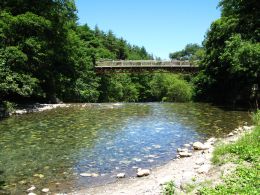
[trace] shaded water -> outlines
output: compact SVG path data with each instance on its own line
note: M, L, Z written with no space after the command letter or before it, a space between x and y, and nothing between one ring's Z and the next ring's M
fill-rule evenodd
M181 104L173 103L144 103L140 104L93 104L89 107L85 108L77 106L69 108L61 108L49 111L8 118L0 122L0 193L23 194L33 184L39 190L44 187L50 188L51 192L65 192L74 189L114 181L117 173L126 172L128 177L134 175L135 171L134 167L149 168L163 164L174 158L178 147L186 143L205 139L212 136L220 137L249 120L248 113L240 111L227 111L206 104L190 103ZM99 177L81 177L79 173L98 173Z

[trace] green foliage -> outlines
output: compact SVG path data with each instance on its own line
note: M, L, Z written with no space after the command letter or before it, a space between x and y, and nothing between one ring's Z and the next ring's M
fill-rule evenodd
M165 73L163 74L155 74L153 78L150 83L151 90L151 94L155 97L156 100L161 101L183 102L185 102L190 101L193 95L193 87L186 81L180 76L171 74L167 74Z
M175 191L175 185L173 181L169 181L171 182L167 182L164 187L163 194L164 195L173 195Z
M102 79L94 73L94 67L97 60L104 58L113 59L152 59L152 56L148 54L144 47L133 46L129 44L122 38L117 38L111 30L106 33L102 31L97 27L93 30L86 25L80 26L76 24L76 9L74 0L69 0L41 1L34 2L27 0L17 0L11 1L4 0L0 2L0 95L0 101L7 100L11 97L15 100L19 100L21 97L42 98L49 102L56 103L60 99L64 101L81 102L97 102L98 100L109 101L136 101L140 99L139 94L144 85L149 85L136 82L132 82L132 76L112 76L107 83L101 83Z
M260 137L260 127L257 127L252 133L248 134L247 134L238 141L236 143L227 145L223 145L216 148L213 154L213 162L217 164L221 164L226 160L232 160L232 159L229 159L221 158L228 154L231 156L235 156L240 160L251 162L255 163L259 161L260 149L259 139ZM234 159L233 160L237 160L236 158L232 158Z
M199 190L199 194L204 195L212 195L227 194L225 195L232 194L240 194L257 195L260 193L259 186L259 171L260 170L255 167L248 167L242 166L244 167L237 168L235 172L231 175L224 179L224 184L220 184L215 187L216 188L211 188L205 187Z
M25 64L27 59L26 55L25 55L15 47L9 47L4 50L0 49L0 81L1 79L0 86L0 101L5 99L6 96L10 94L18 94L22 96L28 96L32 94L34 89L37 87L38 79L34 78L29 74L22 70L22 68L20 70L16 67L18 66L22 67Z
M200 45L196 44L187 44L183 50L168 54L171 59L184 60L189 60L193 61L197 60L201 60L204 55L204 51L202 47Z
M16 106L16 104L12 102L7 101L3 101L2 105L3 103L3 107L6 113L10 113L14 111Z
M218 146L215 150L213 156L213 162L217 164L222 164L231 161L241 164L236 168L235 172L225 178L224 179L224 183L220 184L213 188L205 187L200 190L200 194L260 194L259 185L259 165L260 147L259 143L260 133L260 128L259 126L251 133L246 135L235 143L227 145L222 146ZM245 160L248 163L244 163ZM247 164L250 163L250 165Z
M259 9L257 9L258 3L254 0L247 1L223 0L219 3L222 10L222 17L211 24L210 30L208 32L204 41L205 54L201 64L201 72L194 81L196 88L198 98L221 103L230 103L234 104L239 103L248 103L252 98L252 88L253 84L260 84L260 63L259 61L260 57L259 30L256 18L259 18Z

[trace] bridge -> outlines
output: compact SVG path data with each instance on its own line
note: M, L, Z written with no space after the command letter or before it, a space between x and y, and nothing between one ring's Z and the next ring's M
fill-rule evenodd
M198 65L193 64L188 61L181 61L177 60L169 61L147 60L116 60L118 61L110 60L103 60L96 62L95 71L98 73L108 73L113 72L117 73L132 72L156 71L160 71L164 70L168 72L185 73L194 73L198 71Z

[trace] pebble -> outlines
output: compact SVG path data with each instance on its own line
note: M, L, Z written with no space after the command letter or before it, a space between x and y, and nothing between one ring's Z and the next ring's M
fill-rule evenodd
M181 152L179 153L180 157L191 157L192 155L192 153L186 152Z
M80 173L80 176L85 177L91 177L93 175L90 173Z
M125 177L125 173L119 173L118 175L117 173L117 178L124 178Z
M27 192L30 192L36 189L36 188L33 184L28 190L27 188Z
M38 195L36 194L32 192L31 192L27 194L30 195Z
M43 188L41 191L45 193L48 193L50 191L49 188Z

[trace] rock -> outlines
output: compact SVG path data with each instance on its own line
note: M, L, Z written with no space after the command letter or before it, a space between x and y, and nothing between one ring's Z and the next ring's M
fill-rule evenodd
M212 137L210 138L206 141L206 142L212 145L216 142L216 138Z
M48 193L50 191L49 188L43 188L41 191L45 193Z
M91 177L93 175L90 173L80 173L80 176L85 177Z
M197 171L197 172L201 174L204 173L208 173L208 172L210 169L210 165L204 165L200 167Z
M192 145L188 144L184 144L184 147L190 147Z
M124 178L125 177L125 173L119 173L118 175L117 173L117 178Z
M253 129L255 126L243 126L243 128L245 131L249 131Z
M44 175L42 174L34 174L34 177L44 178Z
M36 194L32 192L31 192L27 194L30 195L38 195Z
M188 152L188 149L186 148L179 148L178 147L177 152Z
M37 188L33 185L28 189L25 191L30 192L31 192Z
M91 176L94 177L98 177L100 175L96 173L92 173Z
M228 137L234 136L234 134L232 132L228 134Z
M146 176L150 175L150 170L148 169L138 169L137 172L137 176L140 177Z
M186 152L181 152L179 153L180 157L188 157L192 156L192 153Z
M209 149L209 145L201 143L202 142L194 142L193 144L193 148L196 150L204 150Z

